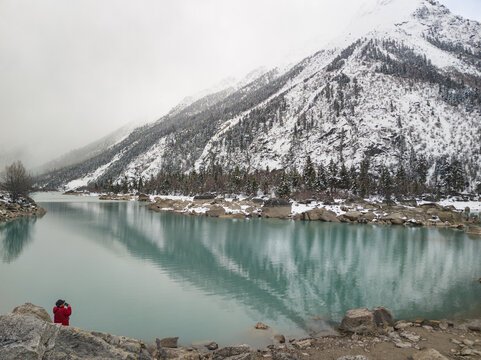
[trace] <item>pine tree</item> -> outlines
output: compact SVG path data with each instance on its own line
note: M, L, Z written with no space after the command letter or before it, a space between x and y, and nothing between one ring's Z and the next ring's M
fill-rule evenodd
M280 198L284 199L288 199L291 193L289 180L285 172L283 171L282 173L280 185L278 187L276 191L277 196Z
M317 192L321 193L321 192L326 190L327 188L327 179L326 172L322 164L318 166L315 188Z
M328 167L328 183L331 194L331 196L338 183L338 177L337 179L338 171L337 166L334 162L332 158L331 160Z
M384 166L383 166L380 171L380 175L379 186L380 193L385 199L386 200L391 200L392 192L393 181L390 173L388 169Z
M365 197L371 193L370 185L371 185L369 170L370 164L369 158L366 157L361 161L359 175L359 195L364 198Z
M465 172L461 163L457 158L453 158L448 166L445 170L443 179L444 181L445 190L447 194L453 195L464 190L465 186L465 179L466 177Z
M351 187L351 179L349 173L346 168L344 162L342 162L340 171L339 172L339 188L345 190L349 190Z
M354 165L352 165L349 171L350 182L351 184L350 189L353 193L357 194L359 190L358 183L358 174L356 169Z
M394 183L395 183L396 193L397 197L402 197L407 195L408 193L408 181L406 172L403 165L401 164L400 164L397 170Z
M305 185L307 190L313 190L315 187L316 176L316 172L310 156L307 156L306 163L303 173L303 181Z

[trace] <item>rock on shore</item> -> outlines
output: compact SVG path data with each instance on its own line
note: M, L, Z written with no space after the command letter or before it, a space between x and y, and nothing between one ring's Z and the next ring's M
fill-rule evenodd
M305 204L301 204L280 199L245 199L239 200L208 197L195 197L191 200L187 198L177 199L162 197L157 197L154 202L147 205L148 209L159 212L166 212L226 218L242 218L253 217L274 218L313 221L375 224L386 225L427 226L438 226L462 229L468 227L468 233L475 235L481 235L478 218L467 218L467 213L456 209L451 206L444 207L435 203L427 203L419 205L414 201L403 204L388 204L376 202L358 201L346 201L334 204L325 204L313 201Z
M14 202L10 199L6 193L0 192L0 222L13 220L21 217L28 216L41 216L47 213L45 209L37 205L33 199L29 198L23 198L18 200Z
M171 359L202 360L260 360L268 358L275 360L325 359L340 360L362 360L409 359L424 360L431 359L446 360L450 354L468 359L478 359L481 355L481 333L479 329L479 320L459 323L418 319L394 323L388 308L379 307L372 310L358 309L347 312L344 324L356 318L354 326L362 325L366 328L370 328L375 331L365 335L349 332L345 332L337 336L312 337L279 341L263 349L255 350L248 345L235 345L219 348L215 342L210 342L199 347L177 347L177 338L157 339L152 345L141 340L73 327L66 327L52 323L47 313L43 308L28 303L14 309L14 312L0 316L0 359L5 360L56 360L63 359L92 360L109 359L136 360Z

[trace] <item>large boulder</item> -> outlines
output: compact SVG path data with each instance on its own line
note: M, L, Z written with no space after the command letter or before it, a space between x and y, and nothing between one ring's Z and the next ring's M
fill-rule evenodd
M376 332L377 327L375 321L373 312L365 308L360 308L358 309L348 310L345 314L340 326L340 329L344 331L362 334L368 334Z
M303 219L305 220L314 221L335 222L339 222L339 220L334 212L326 209L319 208L315 208L315 209L310 210L303 213Z
M218 217L222 216L226 214L224 207L217 205L213 205L211 206L210 206L209 210L206 211L206 215L210 217Z
M358 221L363 215L363 213L358 211L349 211L342 215L342 217L347 219L351 221Z
M16 314L20 314L30 316L32 316L44 321L52 323L52 319L51 318L45 309L39 306L37 306L31 303L25 303L24 305L18 306L13 309L12 313Z
M281 199L268 199L264 204L262 208L262 217L267 218L279 218L283 219L288 218L292 210L292 206L288 201Z
M378 306L372 310L374 317L375 322L377 327L393 327L394 325L394 319L389 309L386 308L381 306Z
M394 325L394 319L389 309L379 306L371 310L364 308L349 310L346 312L339 329L344 331L362 334L371 334L377 332L379 329Z
M403 214L399 212L396 212L383 217L384 220L387 220L391 222L392 224L397 225L403 225L406 220L406 216Z

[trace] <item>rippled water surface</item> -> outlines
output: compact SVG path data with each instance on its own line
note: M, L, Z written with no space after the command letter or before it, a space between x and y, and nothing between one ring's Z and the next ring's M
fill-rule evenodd
M154 213L135 202L103 202L92 198L39 194L35 197L48 212L44 217L23 219L0 225L0 314L10 311L14 306L29 301L51 310L57 298L64 298L73 306L72 325L150 340L156 337L179 336L181 344L210 339L225 344L248 342L256 346L257 336L249 329L260 320L289 336L299 336L314 331L326 331L327 323L313 318L339 321L347 309L382 305L391 309L397 318L418 317L439 318L480 314L481 285L473 280L481 276L481 240L450 229L390 227L255 219L221 219Z

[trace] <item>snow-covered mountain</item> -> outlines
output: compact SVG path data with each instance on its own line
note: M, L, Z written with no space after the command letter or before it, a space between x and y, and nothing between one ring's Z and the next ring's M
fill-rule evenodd
M134 130L127 138L87 161L44 176L40 181L47 186L73 188L108 179L113 181L154 176L160 169L189 171L217 163L228 169L236 166L251 169L302 167L308 154L316 163L344 160L347 166L360 163L367 156L374 167L408 162L417 156L424 156L433 171L436 160L454 157L461 161L471 182L481 179L481 24L452 14L446 7L433 0L379 0L375 8L365 9L348 28L346 34L327 48L312 55L285 71L262 71L249 82L236 87L229 86L219 91L185 103L154 123Z

